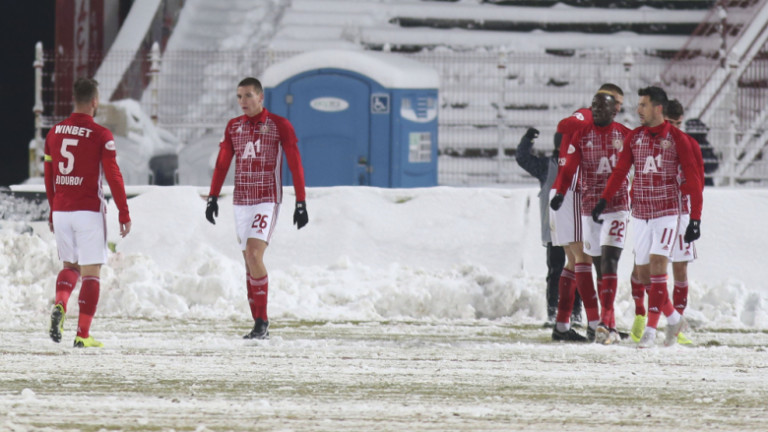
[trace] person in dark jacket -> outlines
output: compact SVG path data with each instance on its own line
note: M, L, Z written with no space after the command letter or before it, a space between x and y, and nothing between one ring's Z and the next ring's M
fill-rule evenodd
M699 143L701 150L704 162L705 182L705 186L714 186L714 183L712 175L719 167L719 160L707 138L709 127L697 118L686 120L685 123L685 132L695 139Z
M539 132L536 128L529 128L518 145L515 155L518 165L538 180L541 188L538 195L541 221L541 234L542 244L546 247L548 272L546 277L547 287L546 295L547 301L547 320L544 327L554 327L557 312L558 298L558 285L561 273L565 264L565 253L563 247L552 245L549 216L549 192L555 180L557 174L559 149L562 136L556 132L554 139L554 150L550 155L540 156L531 152ZM577 325L581 323L581 314L582 304L580 296L576 293L571 323Z

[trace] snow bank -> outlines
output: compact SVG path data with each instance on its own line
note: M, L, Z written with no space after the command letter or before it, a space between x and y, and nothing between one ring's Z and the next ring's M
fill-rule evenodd
M487 189L442 187L425 189L383 189L360 187L309 188L308 193L309 225L298 232L292 224L293 197L288 195L266 258L270 280L270 316L316 320L457 319L508 319L524 323L537 323L545 317L545 252L540 242L537 188ZM203 189L191 187L151 187L129 202L134 223L131 234L123 240L117 236L117 210L112 206L108 215L109 239L117 245L102 273L102 290L98 314L139 318L198 317L247 319L248 310L244 287L245 269L234 233L231 196L220 198L220 214L215 227L204 219ZM700 259L689 267L690 297L687 314L697 326L720 328L768 328L768 294L759 260L764 230L758 217L768 211L768 190L707 189L701 239L698 245ZM43 223L33 223L34 232L25 231L25 222L5 222L0 229L0 300L6 307L6 317L0 326L13 326L31 319L45 321L53 299L55 278L59 267L53 236ZM632 263L631 249L621 259L617 303L619 325L631 325L633 310L628 281ZM73 298L69 310L78 308Z

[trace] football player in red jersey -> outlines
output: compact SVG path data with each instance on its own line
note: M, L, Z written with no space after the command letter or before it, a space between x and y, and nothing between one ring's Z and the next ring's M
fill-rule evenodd
M218 214L217 199L233 157L235 157L235 180L233 200L236 230L245 261L247 272L247 295L255 327L243 338L250 339L265 339L269 337L267 308L268 292L268 277L263 258L276 224L282 198L282 160L284 154L292 174L296 199L293 221L299 230L308 223L308 215L306 207L304 174L293 126L287 119L269 112L263 107L264 95L261 83L255 78L250 77L242 80L237 87L237 98L243 115L230 120L225 129L213 175L206 210L206 217L213 225Z
M99 300L100 284L100 269L107 259L107 246L105 217L106 205L102 188L102 174L106 178L119 213L120 233L124 238L130 231L131 223L123 179L116 161L116 147L112 133L107 129L95 123L93 118L99 105L97 81L87 78L79 78L74 84L75 111L65 120L51 128L46 138L44 155L44 169L46 192L51 211L49 218L50 229L55 235L59 257L63 262L63 268L57 276L55 305L51 315L50 337L57 343L61 340L68 300L81 276L82 282L78 302L80 307L75 347L100 347L104 345L90 336L90 327Z
M675 308L682 315L687 305L688 283L687 270L688 264L696 259L697 255L694 242L686 242L684 238L685 230L690 221L690 193L689 188L695 183L686 181L682 175L680 179L681 203L681 214L679 219L676 238L671 259L674 279L673 304ZM672 125L679 129L683 121L684 110L679 101L675 99L670 101L665 116ZM691 148L695 158L699 176L699 186L703 189L705 182L704 162L701 148L694 138L686 134L691 144Z
M681 203L681 211L671 257L674 282L673 297L673 306L682 315L687 305L688 291L688 280L687 273L688 263L696 260L697 256L694 242L685 242L684 237L685 230L690 220L690 199L687 190L692 184L680 176ZM639 342L644 332L647 318L645 308L645 291L650 289L650 280L640 281L636 266L634 267L631 282L633 299L635 303L635 318L631 333L633 341ZM673 126L679 129L683 121L684 110L677 98L669 101L664 113L665 119ZM704 187L704 166L702 153L699 145L693 138L686 134L691 141L691 146L698 168L700 186ZM678 343L687 345L693 343L681 331L678 335Z
M669 345L675 342L679 333L687 327L687 322L673 306L668 297L667 282L667 265L672 251L680 209L679 203L681 192L678 174L680 168L688 183L691 201L690 220L684 236L685 243L699 239L702 202L701 189L697 165L690 140L685 134L665 120L663 112L668 102L666 94L661 88L652 86L638 90L639 99L637 111L642 125L632 131L626 139L617 164L598 203L591 213L596 221L605 208L609 199L615 195L631 167L636 168L631 191L632 207L632 222L635 229L635 260L641 280L650 279L648 319L645 331L639 343L640 348L654 346L658 321L662 312L667 318L667 327L664 344Z
M588 320L587 339L591 341L595 339L595 331L600 320L597 295L592 277L592 258L583 251L581 213L581 193L578 179L580 174L577 172L564 195L563 200L558 210L551 210L550 217L553 244L563 246L566 252L567 261L559 282L559 291L558 310L556 320L566 332L558 334L553 333L553 340L584 342L584 337L570 329L571 313L576 291L580 293ZM583 108L558 123L557 132L562 134L559 162L560 167L565 165L567 152L570 147L571 135L592 121L592 114L590 108ZM598 93L610 94L616 100L616 112L620 112L623 101L623 91L615 84L607 83L598 88ZM554 198L557 189L563 182L563 176L560 169L550 194L550 200Z
M594 96L591 109L593 121L572 134L565 163L561 171L561 181L557 186L556 193L551 202L551 207L555 210L559 209L569 185L578 169L581 200L581 215L583 230L583 251L593 259L600 282L598 291L601 308L600 323L596 327L596 342L604 344L616 343L620 341L620 335L616 329L613 305L617 287L617 276L618 262L625 242L629 211L626 179L608 206L605 217L606 223L593 221L589 210L595 206L615 165L625 137L629 133L629 129L613 120L618 112L614 96L606 93L599 93ZM566 339L564 333L568 331L564 323L558 323L553 332L553 340Z

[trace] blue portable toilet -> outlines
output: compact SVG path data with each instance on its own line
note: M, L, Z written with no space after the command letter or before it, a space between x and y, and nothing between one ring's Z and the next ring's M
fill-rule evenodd
M364 185L383 187L424 187L437 185L437 119L439 76L435 70L421 63L389 53L345 50L324 50L307 52L271 66L264 73L261 80L265 93L265 105L269 111L289 119L297 132L307 186ZM291 184L290 173L286 167L285 184Z

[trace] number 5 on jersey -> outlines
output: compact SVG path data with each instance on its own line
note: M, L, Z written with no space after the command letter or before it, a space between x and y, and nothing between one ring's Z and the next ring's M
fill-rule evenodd
M77 146L78 140L74 139L66 138L62 140L61 154L66 160L66 166L63 161L59 161L58 168L62 175L66 175L70 174L73 170L75 161L74 154L67 149L68 146Z

